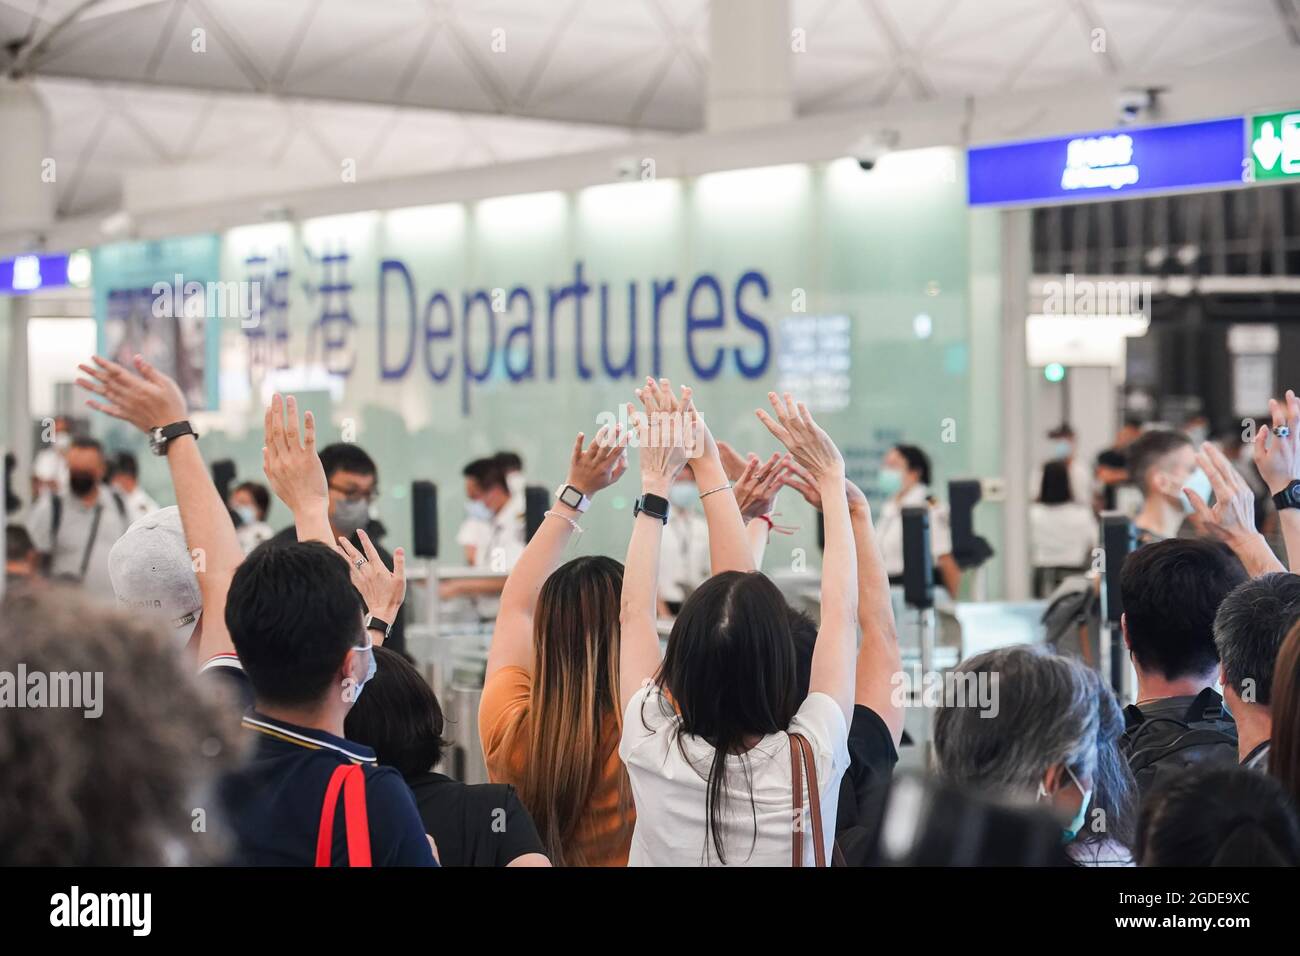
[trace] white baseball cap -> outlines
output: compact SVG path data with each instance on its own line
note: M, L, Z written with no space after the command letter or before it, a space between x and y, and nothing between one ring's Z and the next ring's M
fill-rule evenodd
M172 506L148 514L136 520L113 546L108 559L109 573L117 600L123 608L142 611L163 618L174 630L181 645L189 642L202 611L202 598L177 506Z

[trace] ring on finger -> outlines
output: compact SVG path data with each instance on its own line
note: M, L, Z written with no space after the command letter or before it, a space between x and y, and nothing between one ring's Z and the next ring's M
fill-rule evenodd
M359 557L353 562L356 569L359 570L366 564L368 563L368 559L364 557Z
M1280 438L1285 438L1289 437L1290 431L1289 426L1285 425L1273 426L1272 431L1273 435Z

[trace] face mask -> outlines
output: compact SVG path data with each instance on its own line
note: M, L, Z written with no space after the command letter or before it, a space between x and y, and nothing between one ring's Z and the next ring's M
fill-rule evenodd
M1079 791L1082 798L1079 808L1075 815L1062 831L1062 842L1067 843L1073 840L1083 827L1092 795L1092 789L1083 789L1072 770L1066 766L1066 771L1069 775L1073 784ZM1045 786L1040 782L1038 793L1038 800L1042 799L1048 795Z
M691 508L698 499L698 486L692 482L676 482L669 489L669 499L672 506L685 509Z
M881 493L892 496L902 489L903 475L898 469L886 467L879 470L877 483Z
M520 497L524 492L526 480L522 472L514 472L506 476L506 483L509 491L512 497Z
M54 444L56 449L60 451L66 451L71 445L71 437L65 432L57 435Z
M69 488L75 496L81 497L90 493L97 484L97 478L92 472L74 471L69 474Z
M350 536L357 530L364 527L369 519L369 505L365 500L359 499L355 501L343 500L336 503L333 518L333 523L336 529L344 536Z
M373 649L374 643L368 640L366 644L352 649L362 652L368 652L369 661L365 678L350 687L352 704L356 702L360 697L365 685L375 676L377 665Z
M1189 429L1186 433L1188 437L1198 449L1202 443L1206 441L1208 436L1207 429L1203 427L1198 426Z
M1066 459L1070 457L1073 450L1072 445L1069 441L1063 440L1058 440L1053 443L1053 456L1057 459Z
M235 512L239 517L243 526L251 526L257 522L257 517L255 509L251 506L244 505L236 508Z
M482 502L477 500L471 500L466 502L465 511L467 519L474 521L490 522L493 516L490 508Z
M1198 467L1188 476L1181 487L1190 489L1198 494L1203 501L1209 502L1212 494L1212 488L1210 480L1204 471ZM1184 513L1190 514L1194 511L1194 507L1186 494L1179 494Z

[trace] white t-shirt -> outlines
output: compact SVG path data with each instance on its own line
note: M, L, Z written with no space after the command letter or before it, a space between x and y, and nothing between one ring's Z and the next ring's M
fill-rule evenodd
M159 510L159 505L138 484L134 491L127 493L119 492L122 496L128 517L133 521Z
M1030 507L1030 534L1034 567L1081 568L1090 565L1092 552L1098 541L1098 523L1092 509L1088 506L1072 502L1050 505L1034 502Z
M933 561L952 551L951 535L948 508L940 503L929 504L928 499L930 492L927 486L917 483L897 500L891 498L881 507L879 516L875 524L877 541L886 572L891 577L902 575L904 570L902 509L908 507L930 506L930 519L931 556Z
M619 753L627 768L637 811L628 866L686 866L719 865L707 827L707 777L716 751L701 738L673 733L681 721L656 686L649 682L633 696L625 713ZM790 743L786 732L766 735L746 754L728 756L728 802L722 818L728 866L790 866L793 812ZM811 693L800 707L789 727L809 739L815 758L827 862L831 857L841 778L849 765L848 726L841 708L827 694ZM805 866L815 865L811 822L805 793ZM755 811L751 816L745 770L747 764Z

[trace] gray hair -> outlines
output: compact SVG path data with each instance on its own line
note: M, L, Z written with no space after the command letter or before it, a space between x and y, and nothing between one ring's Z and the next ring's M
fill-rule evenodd
M1232 590L1220 603L1214 622L1214 639L1220 657L1225 683L1250 703L1270 706L1275 663L1282 644L1288 633L1300 618L1300 577L1290 573L1274 572L1246 581Z
M1000 692L998 706L991 712L974 707L946 706L938 710L933 728L938 772L958 783L1010 798L1032 798L1050 767L1063 764L1081 776L1091 778L1095 772L1099 716L1097 693L1084 664L1025 644L988 651L958 664L957 673L983 674Z

